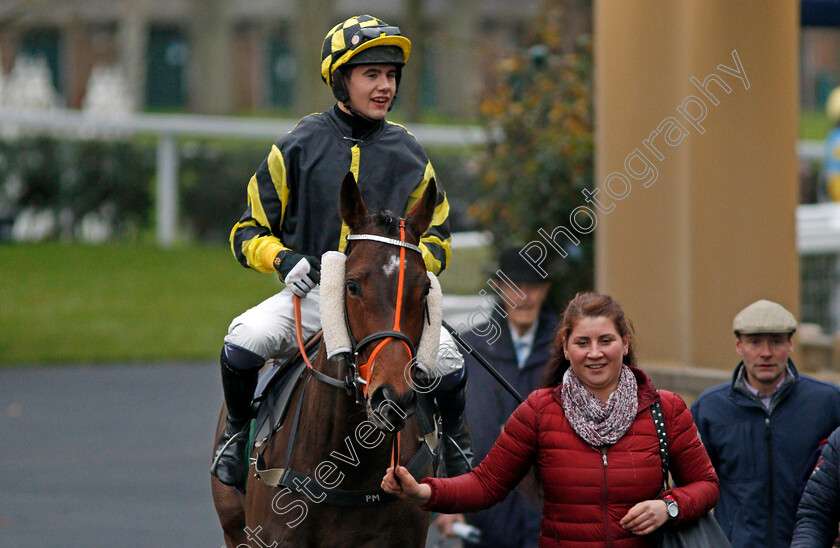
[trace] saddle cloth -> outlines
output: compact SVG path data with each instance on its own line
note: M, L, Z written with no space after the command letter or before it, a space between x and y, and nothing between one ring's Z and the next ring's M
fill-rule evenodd
M252 406L254 419L252 419L248 449L248 455L252 454L255 445L263 445L270 439L271 435L279 429L287 413L292 394L304 376L307 367L301 355L297 355L287 362L280 363L276 362L260 374ZM318 351L318 345L314 345L308 352L310 362L314 361Z

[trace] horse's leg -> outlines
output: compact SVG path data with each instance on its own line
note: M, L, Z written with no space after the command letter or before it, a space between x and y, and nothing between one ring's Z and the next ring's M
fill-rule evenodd
M245 497L234 488L220 482L216 477L211 475L211 490L215 508L224 534L225 542L228 548L234 548L242 544L247 544L247 539L244 529L246 524L245 513ZM213 447L214 452L220 435L225 426L225 419L227 412L226 406L223 405L219 417Z
M243 502L244 496L235 489L220 482L214 475L211 480L213 499L223 532L226 544L229 548L233 548L242 544L247 544L247 538L244 530L246 523L244 506Z

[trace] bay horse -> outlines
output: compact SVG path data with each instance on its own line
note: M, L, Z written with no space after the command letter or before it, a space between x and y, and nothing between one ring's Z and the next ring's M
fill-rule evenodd
M432 221L437 195L435 180L431 179L422 197L403 220L385 211L369 215L352 173L347 173L339 192L339 214L350 230L343 282L345 318L356 359L328 359L323 339L313 363L296 388L281 427L268 441L257 459L253 450L245 496L211 476L213 497L227 546L424 547L430 516L415 503L385 494L380 488L381 478L394 457L404 466L422 453L424 437L416 419L412 418L418 398L405 369L411 364L423 330L430 279L417 244ZM255 478L255 471L262 466L281 466L285 463L300 474L290 483L288 476L283 487L269 485L267 472ZM351 498L340 506L323 499L325 486L361 494L378 504L371 506ZM339 382L320 382L325 378L342 379L348 367L364 364L349 377L356 379L355 390L344 390ZM216 441L224 428L226 411L223 406L217 427ZM431 465L424 461L421 472L431 476ZM367 381L359 380L370 362ZM400 276L392 274L399 262Z

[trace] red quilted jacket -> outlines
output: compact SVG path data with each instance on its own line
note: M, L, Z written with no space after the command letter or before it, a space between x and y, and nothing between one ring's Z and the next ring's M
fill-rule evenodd
M660 397L669 439L672 473L680 487L667 492L677 501L680 511L677 521L697 519L714 507L719 495L718 479L699 437L693 419L684 402L677 394L662 390L658 394L650 379L641 369L631 368L638 382L638 412L634 422L622 438L604 452L587 444L574 432L565 416L560 400L560 388L534 391L514 412L490 452L478 467L468 474L449 479L428 478L422 481L431 486L432 495L425 509L449 513L474 511L486 508L504 499L534 464L544 492L544 502L540 541L540 547L576 547L611 546L623 548L652 546L650 538L637 536L620 528L619 521L635 503L657 498L662 485L662 472L657 435L650 410L651 404Z

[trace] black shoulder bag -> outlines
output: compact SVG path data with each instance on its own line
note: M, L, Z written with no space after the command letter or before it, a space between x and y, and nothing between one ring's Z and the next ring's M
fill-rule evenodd
M659 537L658 546L664 548L731 548L731 544L716 520L708 511L703 517L696 521L687 522L674 526L664 525L651 535ZM660 453L662 464L664 486L663 491L670 489L669 474L669 453L666 428L661 405L658 399L651 407L651 411L659 439Z

